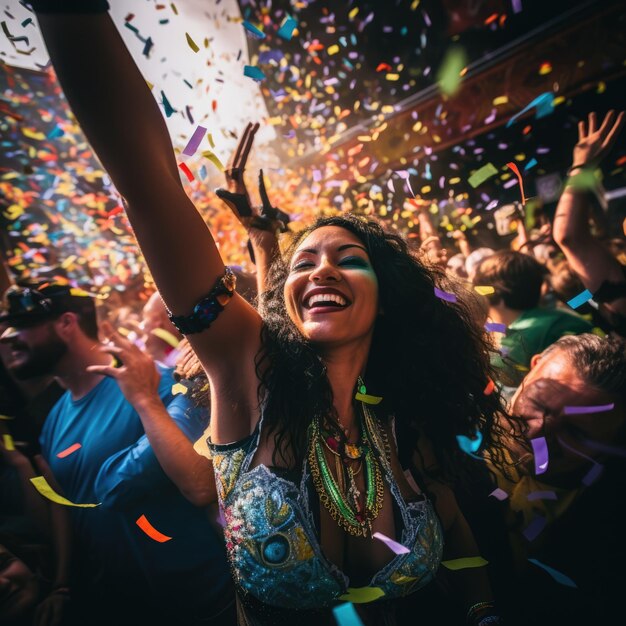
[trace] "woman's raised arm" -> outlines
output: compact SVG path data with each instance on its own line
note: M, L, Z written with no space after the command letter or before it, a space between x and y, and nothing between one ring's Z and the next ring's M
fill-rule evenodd
M85 134L115 185L127 202L127 213L147 263L167 307L176 315L189 315L200 299L208 295L224 272L224 265L208 228L184 191L165 122L156 102L111 19L102 0L78 2L74 0L34 0L33 4L53 65L70 106ZM229 402L239 405L242 415L250 404L242 394L253 400L248 390L256 388L253 359L260 345L260 317L251 306L236 294L210 330L191 335L189 339L211 379L214 396L220 393L220 381L227 383ZM247 434L236 428L234 432L224 433L226 438ZM70 7L66 13L58 13L59 7Z

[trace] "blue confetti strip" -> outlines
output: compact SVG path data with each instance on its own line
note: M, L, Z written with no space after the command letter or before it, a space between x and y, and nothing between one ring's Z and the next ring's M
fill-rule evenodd
M339 626L364 626L358 615L352 603L345 603L333 608L334 616Z
M576 309L584 304L592 298L593 294L587 289L585 290L567 302L568 306L574 309Z
M557 582L568 587L577 588L577 586L575 582L567 576L556 570L546 565L535 559L530 558L529 561L535 565L543 569Z
M281 25L277 33L278 36L286 40L292 40L293 33L297 26L297 22L292 16L287 16Z
M261 81L265 79L265 75L259 68L255 66L245 65L244 68L244 76L248 77L256 81Z

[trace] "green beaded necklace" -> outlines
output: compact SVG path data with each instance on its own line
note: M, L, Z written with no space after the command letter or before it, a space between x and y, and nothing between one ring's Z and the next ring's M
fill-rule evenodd
M309 429L309 452L308 459L314 486L322 503L339 526L353 536L372 536L371 524L382 508L384 488L381 470L372 443L380 440L373 418L363 406L364 417L360 445L347 443L343 441L335 442L327 433L323 433L318 419L314 420ZM361 495L355 481L356 474L350 465L349 460L360 460L363 465L366 492L364 505L360 502ZM333 475L326 458L324 447L328 447L332 453L341 458L342 462L336 465L338 480ZM367 396L364 383L359 377L359 388L356 397L360 396L375 400L372 404L380 402L381 398Z

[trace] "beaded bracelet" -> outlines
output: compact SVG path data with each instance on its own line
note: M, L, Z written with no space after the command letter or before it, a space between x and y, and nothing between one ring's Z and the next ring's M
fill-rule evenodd
M168 316L170 320L179 331L184 335L198 333L209 328L228 303L234 294L236 283L236 276L229 267L226 267L224 275L217 281L210 293L196 304L191 314L175 316L168 311Z
M477 615L481 612L485 610L489 610L491 611L495 610L495 605L493 601L483 601L476 603L469 608L466 615L466 622L471 625L479 623L476 620Z

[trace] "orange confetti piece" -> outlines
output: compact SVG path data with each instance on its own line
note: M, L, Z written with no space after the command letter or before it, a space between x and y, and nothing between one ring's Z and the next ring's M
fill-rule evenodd
M552 70L552 66L549 62L545 62L540 65L539 72L540 75L545 75L549 74Z
M136 521L136 523L149 537L158 542L163 543L168 541L172 539L172 537L169 537L163 534L154 528L144 515L141 515Z
M484 390L483 389L483 393L486 397L487 396L494 392L495 386L495 384L493 380L489 379L489 380Z
M70 446L56 455L59 458L64 458L68 456L83 446L79 443L75 443Z
M191 182L195 179L193 174L185 163L179 163L178 165L180 169L184 172L189 182Z
M494 13L485 19L484 24L484 25L488 25L497 20L499 15L498 13Z
M505 165L511 169L518 179L520 187L522 205L525 205L526 199L524 192L523 181L521 174L517 166L514 162L510 162Z
M393 70L392 69L392 65L391 67L389 64L382 62L377 66L376 71L376 72L380 72L384 70L389 71Z

